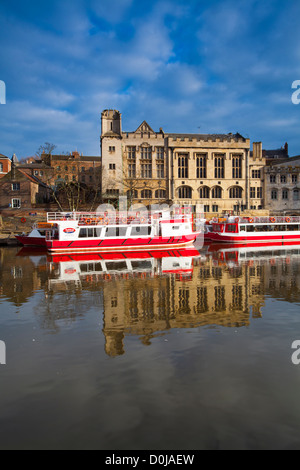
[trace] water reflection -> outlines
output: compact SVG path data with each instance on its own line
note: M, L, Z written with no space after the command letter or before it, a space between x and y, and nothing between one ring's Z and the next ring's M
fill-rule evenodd
M212 328L229 327L239 328L249 326L251 321L261 318L266 295L292 302L300 302L300 273L299 269L300 247L286 246L271 248L239 247L207 245L199 252L193 249L146 253L66 255L50 257L45 252L25 249L19 250L1 248L0 253L0 295L17 306L27 302L38 291L43 291L43 299L35 310L42 328L55 333L66 325L86 316L90 308L98 308L100 318L103 311L103 330L106 354L110 356L122 355L125 351L124 340L127 335L137 335L143 344L149 345L154 337L174 328L208 327Z

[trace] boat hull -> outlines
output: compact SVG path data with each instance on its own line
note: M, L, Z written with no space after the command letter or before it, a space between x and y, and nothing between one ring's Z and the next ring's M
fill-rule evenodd
M129 238L124 239L120 238L108 239L102 239L76 240L72 241L68 240L64 241L60 240L52 240L46 241L46 246L49 252L58 252L71 253L93 251L127 251L144 250L142 249L148 250L181 248L185 247L192 246L200 233L195 232L194 234L176 237L161 237Z
M279 233L275 234L265 233L260 235L244 236L240 234L231 234L212 233L211 236L211 241L220 243L249 244L267 244L271 245L280 243L285 243L300 244L300 233L291 233L287 234Z
M46 247L46 241L45 237L39 237L21 236L16 236L16 238L18 241L18 242L24 246L39 247Z

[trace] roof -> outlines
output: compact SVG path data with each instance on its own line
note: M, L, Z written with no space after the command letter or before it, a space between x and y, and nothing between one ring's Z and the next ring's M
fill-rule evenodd
M18 167L17 170L19 172L28 179L32 182L36 184L41 185L45 187L47 187L47 185L38 178L36 176L30 175L27 173L23 171Z
M166 136L172 138L187 138L191 139L210 140L214 140L218 139L223 140L233 140L231 139L247 141L245 140L248 140L242 136L242 135L238 133L234 134L230 133L226 134L190 134L170 133L166 133Z

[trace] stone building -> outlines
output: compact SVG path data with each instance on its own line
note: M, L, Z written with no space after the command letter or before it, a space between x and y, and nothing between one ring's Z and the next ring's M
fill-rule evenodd
M250 140L237 133L221 134L182 134L166 133L161 129L156 133L145 120L134 132L122 132L122 114L116 110L106 110L102 113L101 142L103 195L108 199L117 199L121 195L126 195L131 203L138 203L148 206L165 202L183 205L188 204L196 208L196 204L203 204L205 213L214 215L229 212L239 213L250 208L263 209L263 169L265 162L260 144L250 154Z
M284 213L288 215L300 215L300 155L283 160L268 162L264 169L265 189L265 203L267 208L275 215Z

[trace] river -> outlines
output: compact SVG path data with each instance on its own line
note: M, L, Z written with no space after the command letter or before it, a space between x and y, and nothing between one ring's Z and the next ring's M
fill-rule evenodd
M143 450L262 449L300 449L300 365L293 358L298 357L291 345L300 338L300 247L284 247L273 249L241 249L206 245L200 250L175 251L160 253L129 254L122 256L103 255L59 256L51 257L42 251L14 248L0 248L0 340L6 347L0 370L0 449L66 449Z

